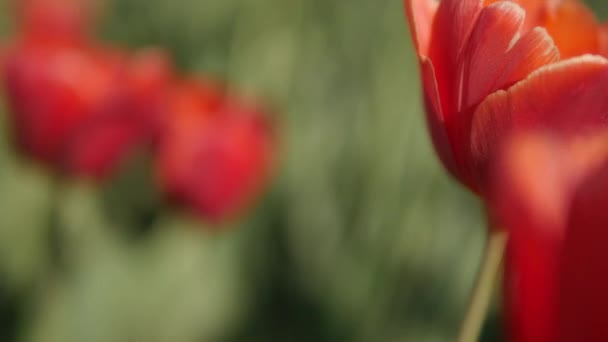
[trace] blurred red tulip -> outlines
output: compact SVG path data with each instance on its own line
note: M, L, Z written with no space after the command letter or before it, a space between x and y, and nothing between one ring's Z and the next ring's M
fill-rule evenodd
M171 58L164 50L158 49L150 49L141 51L132 56L127 69L127 76L122 86L123 90L122 103L122 110L136 117L138 121L142 124L151 136L156 141L159 137L163 128L167 123L167 119L165 114L169 98L169 93L173 84L174 72Z
M248 205L266 181L270 171L274 148L272 130L266 117L254 107L248 106L224 94L214 86L193 82L183 82L174 89L170 103L168 128L161 141L158 159L159 176L162 187L174 201L186 206L196 213L209 220L216 222L232 218Z
M168 58L162 51L150 50L135 55L126 65L116 83L111 86L115 88L111 98L96 108L91 108L88 117L84 118L75 131L66 141L66 149L64 155L66 166L71 173L101 179L106 178L137 148L142 148L157 142L161 133L163 116L168 98L167 94L172 76L172 68Z
M435 147L444 165L455 177L475 192L483 192L488 157L492 155L506 129L513 122L544 126L559 126L551 116L569 105L569 96L577 96L590 88L598 89L605 84L596 80L606 71L605 59L586 56L578 57L556 64L560 57L564 58L600 52L601 42L598 26L592 13L577 0L520 0L516 1L444 0L438 3L434 0L405 0L407 15L420 64L428 124ZM588 117L584 120L595 121L582 110L577 115ZM595 90L587 97L600 96ZM514 103L522 109L510 107Z
M108 176L135 147L159 134L163 97L172 73L168 59L162 52L152 51L140 54L129 60L118 53L84 42L70 42L24 37L9 47L4 59L4 82L19 145L29 155L64 172L86 176L98 179Z
M104 178L114 171L132 150L143 143L157 139L160 131L165 95L173 73L169 57L159 50L144 51L129 59L120 53L96 44L88 34L97 4L95 0L16 0L15 5L17 12L19 32L3 54L3 79L16 130L16 137L20 146L27 154L52 166L60 171L99 179Z
M88 38L88 34L95 15L97 2L94 0L13 0L18 22L18 26L21 34L34 38L47 41L50 40L76 41Z
M17 139L25 151L36 158L56 165L62 162L66 139L76 130L83 120L105 105L113 95L113 90L121 72L121 62L119 57L96 49L58 44L54 42L36 42L22 41L11 47L5 61L4 81L11 112L15 123Z
M599 134L591 133L577 137L568 137L547 133L523 133L508 140L494 169L490 200L494 218L509 234L505 272L505 306L507 323L506 330L510 341L526 342L581 341L608 341L608 326L604 323L608 311L608 265L605 261L608 256L608 230L604 229L608 226L608 130Z

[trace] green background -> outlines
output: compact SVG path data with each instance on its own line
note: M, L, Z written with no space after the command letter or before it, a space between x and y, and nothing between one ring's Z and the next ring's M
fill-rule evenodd
M244 94L262 98L274 107L281 132L281 156L277 174L265 196L240 220L220 228L204 229L207 224L174 208L166 208L155 191L149 156L142 155L104 188L72 181L56 184L45 170L16 153L11 143L9 126L3 112L0 142L0 341L72 342L136 341L450 341L454 338L478 264L485 234L483 210L478 200L450 179L438 163L428 139L421 106L417 67L400 0L115 0L107 4L106 15L100 20L99 37L108 43L130 49L159 45L171 51L181 72L224 79ZM496 341L501 330L496 312L488 320L484 334L486 341ZM0 10L2 31L8 33L12 24L5 0ZM606 5L599 5L596 13L608 13Z

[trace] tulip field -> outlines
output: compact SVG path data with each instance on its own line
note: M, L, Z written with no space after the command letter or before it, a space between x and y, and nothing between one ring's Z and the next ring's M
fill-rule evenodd
M600 233L608 218L602 211L608 155L607 101L603 91L608 85L607 6L602 1L563 1L387 0L0 0L0 342L295 342L605 341L608 333L601 325L608 299L601 295L608 281L602 246L608 235Z

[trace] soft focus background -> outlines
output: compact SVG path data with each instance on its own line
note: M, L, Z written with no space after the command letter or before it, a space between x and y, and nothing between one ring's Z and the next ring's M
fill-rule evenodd
M422 113L417 69L400 0L116 0L108 2L98 30L100 39L129 48L162 45L172 53L180 70L222 78L246 94L263 98L276 109L281 131L281 155L278 172L265 196L240 221L206 231L205 223L175 208L162 208L145 155L133 162L104 188L77 182L55 185L46 171L15 152L4 111L0 139L0 341L74 342L78 341L452 341L479 263L484 237L484 216L478 200L449 179L436 159L429 142ZM499 341L500 329L497 317L491 316L484 332L485 341ZM6 0L1 0L0 27L5 36L12 30Z

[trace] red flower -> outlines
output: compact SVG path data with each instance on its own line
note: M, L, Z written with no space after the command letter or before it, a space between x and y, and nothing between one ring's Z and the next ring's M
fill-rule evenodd
M108 176L134 148L158 135L164 88L169 82L171 71L166 57L158 52L145 53L128 61L120 55L84 42L76 43L25 37L10 47L4 61L4 82L19 145L27 154L56 168L60 171L99 179Z
M62 163L66 138L77 130L82 121L107 103L112 96L114 87L120 74L121 63L119 58L93 48L74 46L53 42L33 42L25 40L17 43L10 50L6 58L4 80L8 98L16 128L17 139L26 152L38 159L54 164Z
M161 51L152 50L138 54L128 63L115 84L112 96L98 108L91 108L88 117L84 118L77 128L66 141L64 156L65 165L71 173L101 179L111 174L135 149L146 147L156 142L160 135L167 98L167 93L172 75L172 69L167 56Z
M606 260L608 256L608 212L605 207L608 202L608 132L592 133L575 137L569 137L542 132L520 134L508 141L494 169L490 200L494 218L509 234L505 274L505 307L509 340L521 342L566 341L608 341L608 326L605 321L608 311L608 264Z
M12 0L18 20L19 29L22 34L42 40L67 41L77 41L87 39L92 20L95 16L96 0Z
M435 147L444 165L456 178L476 192L483 192L488 157L492 155L506 129L514 125L559 126L559 119L548 118L556 111L560 112L569 105L570 96L577 96L590 88L598 88L603 81L597 81L607 68L604 59L585 56L574 58L554 65L559 59L588 53L599 53L602 46L598 27L591 12L576 0L524 0L514 1L444 0L438 3L433 0L405 0L407 13L420 64L428 124ZM578 114L590 121L601 121L599 117L587 116L582 109ZM600 96L597 91L585 96Z
M271 128L265 116L255 108L224 94L212 86L194 82L184 82L175 88L170 103L168 128L161 140L158 156L158 164L161 186L172 199L211 221L219 221L231 218L243 210L258 192L267 179L271 166L274 146Z

